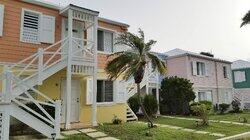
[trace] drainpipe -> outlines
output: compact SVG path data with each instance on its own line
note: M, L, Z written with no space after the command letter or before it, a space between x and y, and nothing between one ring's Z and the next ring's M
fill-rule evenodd
M217 104L219 104L219 90L218 87L219 89L218 84L218 72L217 74L218 71L217 66L217 62L215 60L215 71L216 81L216 85L217 99Z

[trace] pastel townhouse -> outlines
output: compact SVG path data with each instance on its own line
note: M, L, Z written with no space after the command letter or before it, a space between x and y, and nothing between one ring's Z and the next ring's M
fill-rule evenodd
M128 84L120 78L114 81L110 81L107 76L104 69L108 60L107 56L114 52L126 49L126 46L119 46L114 43L115 37L119 34L127 31L129 26L123 23L98 17L99 12L71 4L65 7L61 7L48 3L35 0L0 0L0 68L1 72L0 129L0 139L8 139L10 131L9 127L12 122L13 118L29 126L44 135L50 138L55 138L59 136L61 127L67 129L78 127L96 126L98 123L109 122L116 116L125 122L137 118L126 103L128 89L130 93L134 88L126 88ZM156 85L151 86L156 88Z
M209 56L191 52L179 49L174 49L165 53L167 56L167 62L166 60L168 70L167 72L167 76L176 76L188 79L193 83L193 87L196 94L196 98L195 101L202 101L204 100L211 101L214 105L224 103L231 104L232 98L233 89L231 69L231 62L215 58L211 55Z
M232 65L233 85L234 89L233 99L237 100L241 103L241 107L244 109L250 109L250 62L248 61L240 60L236 60L238 61L234 61Z

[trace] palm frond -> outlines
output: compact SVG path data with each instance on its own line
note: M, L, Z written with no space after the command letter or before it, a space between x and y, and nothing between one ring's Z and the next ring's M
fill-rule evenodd
M165 74L167 70L166 67L165 62L163 61L154 54L150 52L148 52L147 55L149 58L152 64L154 70L157 69L157 71L161 74Z
M242 23L240 27L244 26L245 25L250 23L250 9L242 19Z

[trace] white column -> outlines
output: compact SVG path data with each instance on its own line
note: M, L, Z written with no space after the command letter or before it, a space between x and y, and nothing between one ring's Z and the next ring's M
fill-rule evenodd
M145 76L144 76L146 79L146 88L145 86L146 90L146 95L150 94L149 93L149 66L147 64L146 69ZM142 88L142 87L141 86L141 88Z
M94 63L93 78L93 94L92 98L93 96L92 107L92 124L93 126L97 126L97 34L98 22L97 17L95 17L93 33L94 39Z
M54 128L55 134L56 137L54 138L59 138L60 136L60 129L61 115L60 116L61 110L61 101L60 100L56 100L55 103L55 124Z
M67 88L66 105L66 111L65 128L68 129L70 128L70 124L71 104L71 79L72 81L71 72L71 66L72 60L71 62L72 56L71 57L72 53L72 38L73 34L72 36L73 22L73 13L71 9L69 9L68 14L68 33L69 39L68 54L67 71L67 85L66 90Z

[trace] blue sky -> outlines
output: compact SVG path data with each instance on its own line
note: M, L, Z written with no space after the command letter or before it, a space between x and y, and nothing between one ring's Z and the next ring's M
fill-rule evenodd
M153 48L154 51L161 52L165 52L175 48L179 48L195 52L206 51L212 52L217 57L232 61L234 60L241 59L250 60L250 25L243 28L240 28L241 19L248 10L250 10L250 0L125 0L127 1L121 0L46 0L63 6L70 3L95 10L100 11L100 16L114 20L120 21L130 25L129 31L136 32L138 28L142 28L144 31L148 39L152 39L157 40L157 44Z

